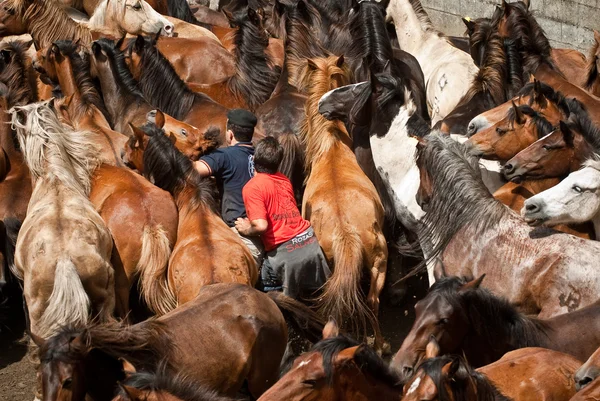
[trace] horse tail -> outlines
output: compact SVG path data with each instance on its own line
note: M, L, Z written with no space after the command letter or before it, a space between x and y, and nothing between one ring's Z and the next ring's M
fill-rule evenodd
M84 327L88 323L91 304L75 265L69 257L62 257L57 261L56 265L53 289L46 308L37 325L36 334L43 338L48 338L55 334L60 328L65 326Z
M367 320L373 321L372 313L365 303L360 284L361 282L364 256L362 243L359 235L354 228L342 225L336 228L332 236L334 266L332 275L325 284L321 298L321 311L323 316L333 317L337 321L341 323L350 319L354 329L366 330Z
M299 136L294 133L286 133L281 135L277 138L283 149L283 157L279 168L280 172L290 179L295 192L300 194L304 180L304 149Z
M142 296L150 309L158 315L163 315L176 308L177 302L175 296L169 287L167 275L168 263L171 251L169 241L165 231L161 226L146 226L143 233L141 255L137 266L140 277L140 291Z
M325 323L321 317L307 306L277 291L271 291L266 294L273 300L284 316L285 320L290 324L309 341L313 343L320 341L322 337L322 333Z

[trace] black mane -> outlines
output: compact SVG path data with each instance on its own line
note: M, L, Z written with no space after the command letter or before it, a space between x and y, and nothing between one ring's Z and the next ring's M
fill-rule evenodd
M536 128L538 139L539 139L551 133L554 129L553 125L542 115L544 114L539 113L529 106L527 105L521 105L516 107L518 108L519 112L530 117L531 117L532 121ZM508 112L508 120L509 124L513 125L516 121L517 114L515 108L511 107Z
M471 383L475 384L478 401L512 401L502 394L486 376L472 369L462 357L454 355L446 355L426 360L418 368L431 378L437 388L439 401L466 401L470 399L468 389ZM459 364L456 371L450 379L443 373L442 368L449 364ZM452 393L452 396L448 392L448 387Z
M392 387L401 387L403 383L399 377L389 366L383 359L378 356L372 348L365 346L361 346L356 352L354 359L357 365L361 370L370 374L375 378L383 381ZM322 340L314 345L311 351L321 353L323 361L323 365L328 383L332 383L333 379L334 369L333 363L336 357L342 350L360 345L357 341L345 335L339 335L336 337Z
M187 206L195 210L202 206L207 207L214 212L216 211L215 188L211 181L202 177L194 168L192 162L177 149L170 138L166 136L162 130L152 123L148 123L142 129L149 137L148 144L144 152L144 174L159 187L169 192L175 197L188 186L193 190L193 198ZM176 199L178 207L182 206Z
M569 128L581 134L584 138L594 149L596 153L600 152L600 128L591 120L587 111L582 103L573 98L571 98L566 100L569 105L570 114L567 123Z
M535 94L540 95L556 105L562 113L567 117L570 113L570 106L565 96L561 92L557 91L552 87L539 81L535 81L527 84L518 92L518 96L530 96ZM529 102L530 107L532 105L537 101L533 95Z
M200 26L207 29L211 30L212 27L208 24L203 23L197 20L192 12L188 3L186 0L167 0L167 6L169 15L189 23Z
M35 77L29 76L28 67L31 62L27 54L28 46L25 42L15 40L4 44L0 50L3 53L7 52L11 60L6 65L6 60L2 60L3 68L0 74L0 82L4 83L9 89L6 94L7 102L10 107L29 103L35 98L36 94Z

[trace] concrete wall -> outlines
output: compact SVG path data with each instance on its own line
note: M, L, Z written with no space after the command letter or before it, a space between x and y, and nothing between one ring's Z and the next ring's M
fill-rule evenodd
M560 48L572 48L582 51L586 56L594 40L592 29L600 30L600 0L531 0L531 8L540 25L545 31L553 47ZM490 17L494 10L495 5L500 4L500 0L421 0L436 27L448 35L462 36L466 29L460 17L467 16L473 18L484 17Z

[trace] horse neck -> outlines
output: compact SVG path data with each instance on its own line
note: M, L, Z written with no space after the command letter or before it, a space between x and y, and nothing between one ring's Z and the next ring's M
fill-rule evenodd
M388 9L388 13L394 21L398 39L401 48L409 53L414 54L418 53L423 44L433 33L429 31L421 22L409 0L391 0Z
M64 60L61 62L55 62L55 69L60 87L63 94L66 97L79 93L75 80L74 75L73 67L71 62L68 57L64 57Z
M172 194L179 212L179 228L185 231L186 224L190 219L197 223L199 214L204 215L210 214L210 205L207 204L201 201L202 198L199 193L202 189L186 181L183 187ZM178 234L178 238L181 238L182 236Z
M37 48L45 48L51 45L54 41L62 39L80 40L82 45L90 45L92 41L92 36L91 31L85 24L81 24L71 19L67 13L56 3L50 0L34 0L29 6L23 17L28 31L31 35L35 43Z
M2 128L0 130L0 146L6 153L10 160L16 155L21 153L16 149L13 130L11 129L10 124L11 119L9 114L4 110L0 108L0 112L2 115L0 118L0 124Z
M91 30L101 32L103 35L117 37L123 37L127 32L121 28L117 21L117 16L115 15L116 7L109 7L109 2L106 0L100 3L96 8L93 15L91 16L86 25ZM117 1L119 0L112 0Z

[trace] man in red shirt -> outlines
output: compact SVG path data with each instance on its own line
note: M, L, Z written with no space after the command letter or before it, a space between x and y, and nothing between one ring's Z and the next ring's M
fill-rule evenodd
M311 295L323 285L331 273L319 244L309 221L303 219L297 207L292 186L288 178L278 171L283 155L283 149L274 137L266 137L255 147L254 162L256 174L243 188L242 193L248 218L238 218L235 224L238 231L243 235L252 236L260 235L267 253L261 269L262 286L265 291L283 290L284 294L296 298Z

